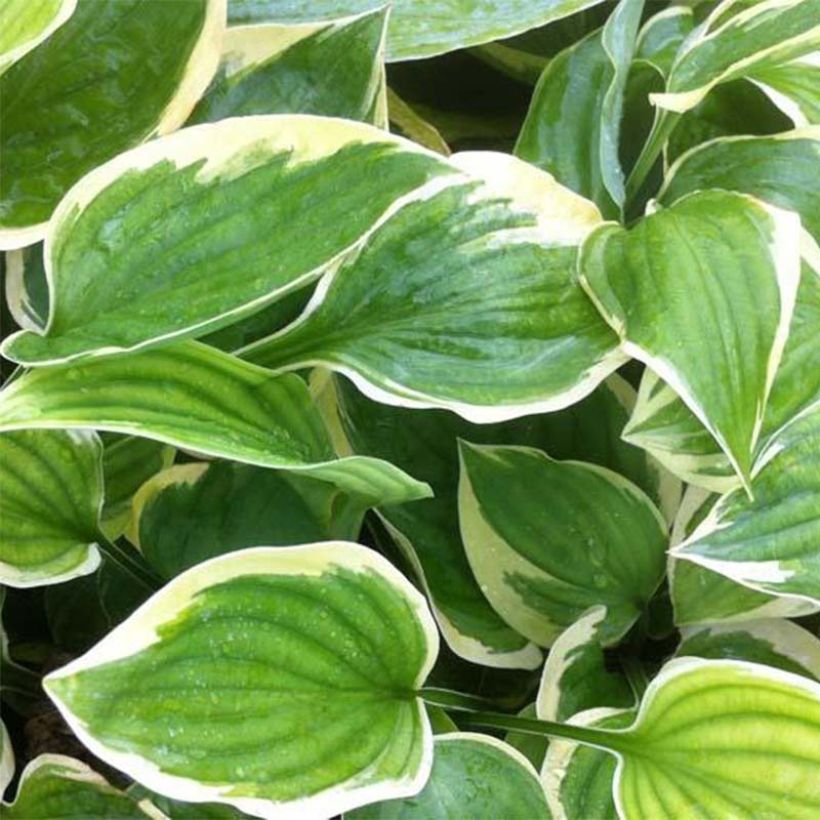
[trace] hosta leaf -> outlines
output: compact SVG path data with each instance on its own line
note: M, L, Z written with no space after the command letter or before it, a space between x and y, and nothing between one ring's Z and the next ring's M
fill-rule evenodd
M740 79L717 86L694 108L687 112L676 122L663 151L667 166L691 149L714 139L743 135L771 135L790 130L794 125L760 88L747 79ZM662 120L667 116L667 112L658 111L658 119Z
M635 58L650 63L665 77L668 75L679 49L687 36L691 33L694 23L693 9L685 5L676 5L665 9L653 15L642 27L636 45Z
M11 337L3 346L3 355L24 363L51 363L89 354L125 351L184 335L200 335L248 315L311 281L361 242L395 200L435 176L455 173L453 168L426 151L365 124L300 115L243 117L194 127L125 153L86 176L62 202L51 223L45 251L51 294L49 321L43 337L30 332Z
M42 754L29 763L23 771L16 799L12 804L3 804L3 816L11 820L58 820L81 817L87 820L113 818L142 820L153 815L139 805L134 799L110 786L105 779L77 760L58 754Z
M0 433L0 468L3 480L0 502L0 581L11 586L25 587L56 583L93 572L101 562L96 543L99 537L99 516L103 500L102 447L96 434L87 431L37 430Z
M691 192L707 188L720 188L749 194L777 206L800 213L803 226L817 245L820 241L820 126L804 128L770 136L717 139L695 148L678 159L669 172L659 197L662 202L669 204ZM819 261L820 251L816 252Z
M551 817L537 773L530 762L508 744L488 735L466 732L438 735L434 742L434 763L429 779L419 795L399 801L395 800L363 807L346 815L357 820L445 820L455 817L469 817L475 820L497 820L501 818L526 818L530 820L543 820Z
M457 438L475 442L520 444L540 447L559 458L580 458L615 469L639 485L665 510L673 514L678 502L679 487L656 469L655 464L640 451L622 442L620 437L633 397L630 386L614 374L582 401L565 410L492 425L473 425L446 411L415 411L371 402L342 379L335 380L340 415L349 450L364 455L383 458L430 484L436 496L410 505L382 507L378 511L425 584L444 638L455 653L471 661L492 666L533 668L539 664L539 653L506 625L490 607L473 576L460 538L457 507L459 468Z
M674 608L676 626L683 626L716 622L731 623L742 623L759 618L798 617L816 612L819 608L810 602L794 596L769 595L747 587L721 574L686 560L671 559L669 569L670 592Z
M133 784L128 790L129 794L146 799L169 820L248 820L249 816L229 805L217 803L189 803L174 800L151 791L137 784Z
M685 657L668 663L649 685L634 725L618 734L608 735L620 748L614 790L620 817L773 816L811 817L820 806L820 783L816 775L820 759L820 685L803 677L761 665L739 661L712 661Z
M514 731L506 732L504 741L520 752L535 766L536 770L540 770L551 740L546 736ZM537 718L536 705L533 701L517 713L519 717L530 718Z
M544 0L535 4L526 0L394 0L391 6L388 46L388 60L405 60L431 56L473 45L507 37L554 21L596 4L600 0ZM229 18L232 25L256 22L303 23L336 18L345 14L354 14L383 6L380 0L251 0L229 0Z
M820 52L815 52L792 62L764 67L754 72L750 77L782 111L790 117L795 126L806 126L810 124L820 124Z
M392 89L388 87L387 92L388 114L390 122L399 133L421 145L445 156L450 156L451 152L446 142L435 126L428 122L421 116Z
M775 596L752 589L697 564L670 556L668 567L668 580L675 624L679 626L717 622L732 623L761 619L795 617L813 612L816 608L804 600L790 596ZM671 545L676 546L688 538L705 518L719 497L695 486L689 486L684 494L672 532Z
M674 550L675 557L692 561L752 588L774 594L785 594L799 597L820 607L820 553L816 550L820 531L820 465L817 454L820 443L820 405L813 410L791 423L769 446L756 465L752 483L753 500L737 489L722 497L689 538Z
M294 545L334 538L349 540L357 538L366 505L340 492L331 484L285 472L232 463L215 462L178 465L157 475L143 486L134 500L134 530L140 550L152 565L169 578L204 560L235 550L258 545Z
M225 555L197 566L172 581L88 653L44 679L45 688L77 735L95 754L153 790L179 800L226 802L248 813L266 817L329 816L371 801L415 794L426 780L432 761L432 737L423 706L415 694L431 668L438 649L438 635L423 598L383 557L361 546L341 541L288 548L255 548Z
M685 480L718 492L725 492L736 487L736 478L729 462L712 436L672 389L647 370L642 379L634 412L624 431L626 440L649 451L671 471ZM820 276L804 263L788 337L767 403L756 448L756 453L761 453L786 425L807 410L820 399Z
M565 721L580 712L599 707L630 707L634 705L635 697L627 680L621 672L607 669L599 634L606 618L606 607L596 606L583 615L557 638L550 650L542 675L536 702L536 715L542 720Z
M77 0L5 0L0 9L0 75L4 72L8 67L45 40L55 31L68 20L76 8Z
M741 480L748 486L752 459L767 398L786 342L800 276L799 220L795 214L766 206L746 196L722 191L708 191L692 194L644 218L631 229L604 225L586 240L579 265L583 284L609 323L621 334L624 350L645 363L674 390L713 435L731 461Z
M157 473L170 466L174 458L175 452L173 448L151 439L130 437L112 437L104 442L103 467L105 494L105 502L102 513L102 527L108 538L113 540L122 534L130 518L131 499L141 485Z
M789 620L781 619L768 619L733 625L719 625L713 624L681 630L681 642L676 653L677 657L694 656L703 658L744 660L775 667L820 681L820 640L809 632Z
M595 202L606 216L616 216L624 201L624 181L618 153L620 129L628 74L643 6L643 1L628 0L618 4L603 29L590 35L553 58L539 80L525 121L515 147L516 155L549 172L562 184Z
M0 799L13 778L15 769L15 761L13 748L5 725L0 719Z
M607 613L599 628L600 642L607 645L617 641L640 615L663 577L667 536L665 522L648 497L627 479L605 468L577 461L556 461L537 449L520 447L479 446L462 442L459 496L459 520L466 553L479 584L495 610L514 628L537 644L548 646L591 605L605 604Z
M78 0L75 12L54 34L0 77L0 96L3 100L3 129L0 138L0 170L4 179L0 195L0 248L21 247L45 237L45 223L67 189L86 173L122 151L157 134L167 133L182 125L216 69L225 21L226 0L188 0L172 3L131 0Z
M557 820L574 820L578 818L588 818L596 820L619 820L613 797L613 782L617 765L614 757L606 752L560 738L551 739L541 772L541 778L553 817ZM618 729L628 726L634 721L634 710L602 707L587 710L571 717L567 722L573 725Z
M653 100L661 108L681 113L696 106L715 85L747 75L755 69L785 62L814 51L820 43L820 2L816 0L761 0L751 3L737 3L733 0L728 0L718 5L699 29L697 36L690 37L679 52L671 68L665 93L654 95Z
M578 401L622 361L615 336L598 315L575 280L574 267L578 243L599 219L595 206L556 184L550 176L507 155L477 152L453 159L454 163L485 178L484 185L463 179L435 183L394 213L370 236L368 244L354 257L326 274L304 314L288 328L243 350L241 355L271 368L292 370L318 364L348 375L369 397L407 407L438 407L452 410L473 422L486 423L561 408Z
M188 124L217 121L228 117L260 114L291 113L316 114L364 121L386 128L386 110L383 56L387 12L384 7L358 16L329 22L296 26L260 25L231 27L226 33L221 64L216 77L188 120Z
M624 440L646 450L669 470L686 482L714 492L724 492L739 485L739 480L730 460L712 435L679 397L677 393L653 372L647 368L644 372L639 386L637 403L624 431Z
M0 392L0 431L32 428L79 427L136 435L210 455L256 465L307 472L366 498L377 498L384 503L398 503L428 495L427 487L386 462L365 458L335 459L325 430L302 379L292 374L281 377L195 342L184 342L126 357L103 357L67 367L40 368L25 374Z
M43 244L39 243L23 249L8 251L5 255L5 294L7 306L15 322L22 328L41 332L47 323L49 300L48 288L43 257Z

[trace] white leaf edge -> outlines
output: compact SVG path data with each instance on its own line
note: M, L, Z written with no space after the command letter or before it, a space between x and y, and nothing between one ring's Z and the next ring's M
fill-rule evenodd
M236 168L237 159L249 154L257 163L261 142L269 156L288 151L290 166L330 158L344 146L362 142L392 146L435 159L443 169L449 168L442 157L409 141L367 124L343 119L302 114L275 114L238 117L192 126L127 151L99 166L78 181L65 195L53 213L44 238L44 267L50 295L49 316L43 333L47 335L52 326L59 300L55 285L53 247L59 234L74 225L99 194L127 173L145 171L162 162L170 162L179 170L204 160L196 176L196 181L207 182L222 175L230 178L242 170ZM66 363L75 360L136 351L194 333L204 327L215 326L229 318L238 319L263 307L318 278L326 271L337 267L407 200L412 200L417 192L412 191L393 202L376 222L348 246L313 270L307 271L288 283L251 301L207 319L126 347L113 346L31 363L40 366ZM0 349L4 356L20 331L5 338ZM21 364L29 364L24 360L12 359Z
M478 179L484 184L472 195L476 200L488 196L509 198L512 208L536 215L537 225L520 232L516 241L531 240L558 247L577 245L601 221L597 206L557 183L551 175L511 155L498 152L484 151L455 154L447 160L452 167L466 173L436 178L399 200L369 232L369 237L403 206L431 198L443 190L471 179ZM616 346L585 372L572 387L545 398L521 403L479 404L446 399L418 391L378 375L366 376L354 365L314 358L302 359L278 368L275 373L312 367L328 369L345 376L368 398L387 405L413 409L446 409L473 423L484 424L506 421L528 415L557 411L576 403L593 391L600 382L629 359L620 346ZM303 313L295 321L265 339L241 349L239 355L247 354L270 340L286 335L307 321L323 304L341 266L327 267Z
M177 88L164 110L160 112L154 125L139 141L143 142L154 136L162 136L168 134L182 126L211 81L218 67L223 38L227 23L227 0L204 0L207 4L205 16L199 37L190 55ZM50 219L41 223L19 227L0 228L0 250L11 250L20 249L47 238L51 232L57 212L73 189L69 189L53 213ZM105 163L77 182L74 187L101 168L106 168L109 163ZM46 256L46 269L50 287L48 259Z
M85 558L74 566L57 573L48 572L49 563L23 569L0 560L0 583L19 589L23 589L58 584L94 573L100 565L102 560L98 541L93 541L85 544L86 552ZM98 435L91 429L64 429L58 426L57 429L64 433L79 447L88 447L96 451L96 468L98 485L101 489L97 511L97 522L99 527L105 496L103 465L103 447ZM76 546L82 546L79 542Z
M43 687L73 732L93 754L124 772L152 791L186 802L219 802L229 804L243 812L270 820L302 820L310 816L333 816L368 803L415 795L422 788L430 773L433 753L432 734L424 705L418 697L415 704L424 736L424 753L417 772L411 777L363 786L355 785L363 776L362 771L346 782L296 800L280 802L260 798L236 796L234 784L210 785L191 779L162 772L158 766L137 754L118 750L97 739L50 688L50 682L132 656L161 640L157 630L176 615L202 590L236 577L257 574L318 576L334 566L358 573L373 572L389 583L411 606L427 640L427 657L414 682L417 688L421 686L432 668L439 650L438 632L425 599L407 579L384 558L372 550L352 542L330 541L292 547L254 547L214 558L199 564L176 577L141 606L127 619L84 655L44 677Z

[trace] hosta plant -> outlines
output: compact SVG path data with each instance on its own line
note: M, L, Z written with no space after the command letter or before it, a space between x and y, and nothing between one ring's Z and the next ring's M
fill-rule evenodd
M522 818L815 818L820 806L820 1L482 0L8 0L0 5L0 240L4 289L0 405L1 788L8 818Z

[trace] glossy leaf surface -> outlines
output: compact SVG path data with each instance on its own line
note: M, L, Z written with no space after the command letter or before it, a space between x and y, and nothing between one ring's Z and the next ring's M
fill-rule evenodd
M605 603L607 613L598 633L604 646L617 641L640 615L662 578L665 563L666 523L647 496L628 480L606 469L581 462L553 460L543 452L532 448L479 446L462 442L459 494L460 527L470 565L491 605L510 625L539 645L551 646L560 633L592 605Z
M0 392L0 430L72 427L97 429L145 437L212 456L263 466L306 471L367 498L378 497L381 502L396 503L428 495L427 487L389 464L369 458L335 459L325 428L302 380L294 375L278 376L196 342L185 342L127 357L104 357L68 367L39 368L24 375Z
M799 219L788 211L772 210L746 196L720 191L694 193L646 217L629 230L605 225L587 238L580 263L581 280L609 323L620 333L626 351L646 364L676 392L714 436L734 466L741 480L748 485L760 422L787 337L800 276Z
M545 0L536 4L523 0L396 0L391 6L390 25L388 39L388 60L404 60L426 57L509 36L549 23L596 4L597 0ZM244 0L230 0L229 17L231 24L272 21L291 24L331 19L347 14L354 14L381 7L379 0Z
M55 583L93 572L101 562L96 542L99 537L99 516L103 501L102 446L94 433L84 431L42 430L22 430L0 434L0 468L3 488L0 494L0 581L11 586L24 587Z
M51 299L45 336L27 332L5 340L3 354L19 362L45 364L93 354L128 351L181 336L201 335L244 317L313 280L362 240L394 201L432 177L455 172L449 165L413 145L364 124L302 115L275 115L234 119L190 128L122 155L86 176L64 199L49 228L45 252ZM310 237L310 241L294 241L294 236Z
M0 195L0 248L22 247L44 237L46 221L65 192L85 174L112 157L154 135L167 133L182 124L216 68L225 17L226 0L188 0L172 3L144 3L139 0L79 0L72 16L48 39L5 72L0 79L0 95L3 100L3 129L0 145L3 186Z
M47 677L46 688L75 732L92 751L150 788L175 799L223 802L264 818L329 814L375 800L415 794L426 780L431 763L432 738L423 706L414 695L435 660L438 637L422 596L384 559L366 548L341 541L281 549L261 547L234 553L201 564L171 582L87 654Z
M622 361L614 334L606 327L575 280L574 268L578 243L598 220L597 209L536 169L506 155L481 152L454 157L454 163L484 180L484 184L462 179L441 185L439 180L413 198L374 231L360 253L325 275L303 315L285 330L245 349L241 355L271 368L289 370L317 364L345 374L373 399L403 406L448 408L474 422L486 423L564 407L582 398Z

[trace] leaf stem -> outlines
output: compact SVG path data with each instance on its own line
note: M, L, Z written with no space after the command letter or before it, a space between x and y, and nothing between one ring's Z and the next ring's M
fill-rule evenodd
M166 581L151 567L141 554L134 550L128 550L112 541L100 532L97 537L97 543L102 553L110 560L152 593L161 588Z
M528 734L564 738L576 741L585 745L611 752L621 751L625 749L627 744L620 734L598 729L535 719L493 712L485 712L480 705L487 702L483 698L435 688L422 688L419 694L425 703L445 708L469 713L469 718L460 722L467 727L503 729Z
M678 121L679 115L673 112L663 110L659 110L650 133L630 173L625 186L627 204L638 194L645 181Z

